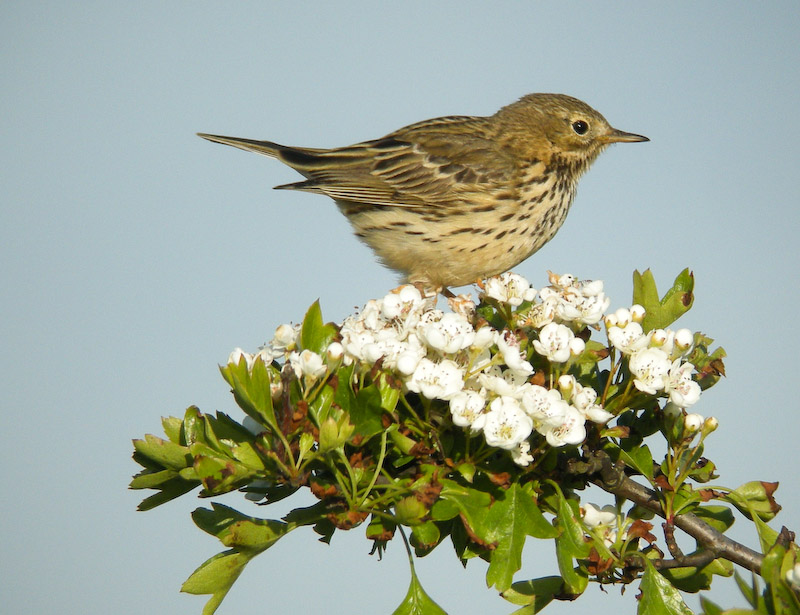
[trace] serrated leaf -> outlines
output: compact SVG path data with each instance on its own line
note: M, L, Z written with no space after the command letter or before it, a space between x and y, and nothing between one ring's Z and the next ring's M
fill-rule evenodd
M309 350L319 354L324 354L330 344L338 333L338 329L333 325L323 323L319 300L316 300L309 308L303 320L301 328L299 342L302 349Z
M294 527L282 521L256 518L245 515L232 508L216 503L212 503L212 509L199 508L192 512L192 517L196 525L204 531L217 537L225 546L262 552L270 547Z
M416 575L412 563L411 574L411 582L407 593L403 601L393 613L392 615L447 615L445 611L429 597L422 587Z
M533 615L539 612L553 600L555 595L562 593L563 585L563 579L557 575L513 583L509 590L502 593L503 598L514 604L525 605L525 608L516 610L512 615Z
M723 533L734 524L735 518L730 508L719 505L701 505L694 510L693 514L704 521L710 526L716 530Z
M560 535L555 539L557 561L561 575L564 580L564 589L566 593L577 595L582 594L588 584L588 576L583 570L574 568L573 560L586 558L589 554L591 545L585 541L583 527L559 488L556 488L557 500L557 526L561 531Z
M646 311L642 326L645 331L667 327L690 309L693 302L693 294L694 280L693 275L687 267L676 277L672 287L659 299L656 284L652 273L649 269L642 273L635 271L633 277L633 303L641 305Z
M162 467L175 470L179 470L192 465L192 458L188 448L175 443L169 440L165 440L150 434L146 434L144 440L133 440L134 448L136 452L157 463Z
M142 511L150 510L160 505L178 497L192 490L200 484L200 481L188 481L181 478L175 478L166 482L162 483L157 487L159 492L146 498L138 505L137 510Z
M254 360L252 367L249 369L243 356L237 365L231 363L220 367L220 371L230 386L237 404L254 420L269 427L274 431L278 430L272 402L270 383L270 372L260 356Z
M495 543L496 547L491 554L490 564L486 576L487 586L496 586L499 591L506 591L511 585L513 576L521 567L522 551L527 536L542 538L554 538L559 534L558 530L546 520L530 493L526 492L518 483L513 483L511 487L504 491L493 503L489 509L485 522L489 530L486 537L488 542Z
M381 418L384 412L383 405L383 401L377 384L372 384L359 390L354 399L350 409L350 420L353 424L355 428L354 433L362 436L367 439L383 431L384 427Z
M640 584L641 596L638 606L637 615L694 615L683 600L678 590L663 576L655 569L649 559L644 559L646 567Z
M651 480L653 479L653 460L652 455L648 447L644 444L632 445L627 439L623 439L620 446L608 441L604 446L605 450L610 453L614 461L621 460L628 466L636 470L641 474Z
M190 575L181 588L182 592L199 595L212 594L202 611L203 615L211 615L215 612L229 590L253 555L248 553L240 552L234 548L216 555L206 561Z
M185 444L181 440L181 434L182 420L176 417L162 417L162 427L165 433L171 442L178 444Z

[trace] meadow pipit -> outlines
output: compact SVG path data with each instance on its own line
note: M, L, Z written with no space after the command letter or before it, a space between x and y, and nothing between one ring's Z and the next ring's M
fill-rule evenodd
M427 120L396 130L383 138L340 148L322 149L283 146L272 142L199 134L202 138L276 158L302 174L307 180L276 187L324 194L334 199L355 230L355 234L371 247L384 265L403 274L406 281L433 289L464 285L509 270L542 247L561 228L576 192L578 178L610 143L649 141L646 137L613 129L602 115L579 99L559 94L529 94L489 117L451 116Z

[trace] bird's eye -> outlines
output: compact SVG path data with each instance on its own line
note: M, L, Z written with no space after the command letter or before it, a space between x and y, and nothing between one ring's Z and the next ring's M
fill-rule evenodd
M584 135L588 131L589 127L588 123L582 120L578 120L574 122L573 121L572 126L573 130L579 135Z

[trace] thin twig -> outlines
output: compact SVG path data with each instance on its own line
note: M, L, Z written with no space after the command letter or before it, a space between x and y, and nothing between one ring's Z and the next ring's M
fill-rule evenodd
M763 555L731 539L713 528L691 512L674 516L672 523L694 538L700 546L712 553L715 558L723 558L761 575ZM665 514L656 492L630 479L624 472L623 467L616 466L605 452L597 451L592 453L588 465L590 469L588 473L590 481L607 492L626 499L664 518ZM693 556L685 556L674 561L689 561Z

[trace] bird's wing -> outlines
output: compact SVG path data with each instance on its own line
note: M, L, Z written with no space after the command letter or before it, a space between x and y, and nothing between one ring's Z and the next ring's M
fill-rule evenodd
M422 122L399 130L381 139L314 154L314 163L293 166L307 177L307 181L282 187L322 193L335 199L378 206L425 207L445 207L462 203L471 195L479 194L484 200L496 192L510 190L517 163L491 139L483 135L483 118L451 117Z

